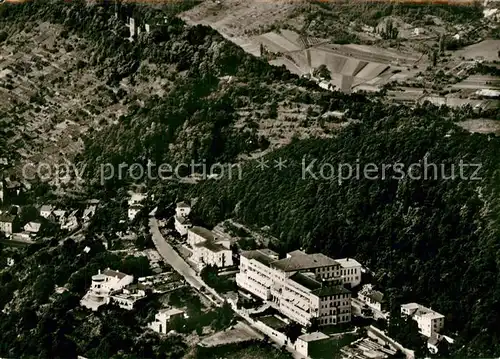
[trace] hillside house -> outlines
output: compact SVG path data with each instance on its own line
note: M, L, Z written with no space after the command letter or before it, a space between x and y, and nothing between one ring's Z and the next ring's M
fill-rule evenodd
M358 293L358 299L364 303L371 308L377 310L381 312L386 310L386 304L383 293L379 291L374 290L372 284L368 284L363 286L363 287Z
M15 220L15 216L8 214L0 214L0 232L3 232L5 235L10 236L13 232L13 224Z
M145 298L146 298L146 294L144 290L140 289L136 286L130 286L123 289L121 293L118 293L111 296L111 302L117 304L121 308L127 310L132 310L137 302Z
M421 305L416 303L409 303L401 306L401 315L409 316L416 321L421 334L429 338L437 334L444 326L444 315L443 315Z
M169 324L173 319L178 318L183 318L185 315L184 311L179 309L173 308L169 309L163 309L158 312L155 316L155 321L147 325L154 331L161 334L167 334L169 330Z
M196 226L188 229L187 237L187 243L192 249L193 254L191 258L197 265L200 271L204 266L211 265L219 268L228 267L233 265L232 252L230 248L230 241L220 239L211 231L202 227Z
M91 286L80 302L81 305L96 312L100 306L110 303L110 297L120 291L133 282L133 276L127 274L112 270L108 268L102 272L99 270L98 274L93 276Z
M30 236L34 237L35 236L38 234L41 228L41 224L37 222L28 222L24 227L24 231L30 234Z
M40 216L44 218L49 219L53 213L54 207L50 205L42 205L40 209Z
M191 211L191 207L184 202L178 202L176 208L176 213L174 217L174 225L177 232L182 236L187 235L188 229L192 227L192 225L188 217Z

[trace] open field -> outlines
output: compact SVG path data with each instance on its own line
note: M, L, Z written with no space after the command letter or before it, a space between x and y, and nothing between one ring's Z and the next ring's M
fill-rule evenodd
M476 44L471 45L457 51L454 54L455 57L463 57L466 59L482 59L486 61L494 61L499 59L498 55L498 51L500 51L500 40L487 39L483 41Z
M214 347L231 344L241 343L254 340L259 340L264 337L251 328L246 324L239 321L235 326L229 329L215 334L202 340L199 345L205 347Z
M474 133L478 133L485 134L492 133L500 136L500 121L489 119L469 119L471 120L466 120L458 123L458 125L467 130Z
M301 28L304 24L304 19L296 13L305 5L300 2L264 2L257 0L243 2L239 0L225 0L214 3L208 0L179 16L190 24L201 24L210 26L254 56L266 56L271 64L278 66L284 65L289 71L298 75L307 75L322 64L326 65L331 74L331 84L336 88L348 92L361 85L376 89L394 78L403 80L414 75L418 71L424 69L425 64L419 62L421 54L414 51L410 52L389 50L383 48L365 45L340 45L331 43L330 39L325 39L301 35L296 31L289 29L284 29L267 32L262 31L284 21L291 28Z

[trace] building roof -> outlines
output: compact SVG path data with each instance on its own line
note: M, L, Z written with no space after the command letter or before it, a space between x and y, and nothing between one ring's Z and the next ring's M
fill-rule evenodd
M315 253L313 254L297 254L285 259L278 260L272 263L271 266L284 271L293 271L310 269L323 267L330 266L339 265L336 261L329 257L320 253Z
M195 226L191 228L188 230L202 237L206 240L215 240L215 236L212 231L209 230L205 228L197 226Z
M410 315L417 315L421 317L425 317L431 319L435 319L444 318L444 315L441 314L429 308L423 306L417 303L406 303L408 304L404 304L400 307L403 309L414 310L414 312Z
M320 340L329 339L329 336L321 332L315 332L311 333L303 334L297 338L305 342L312 342Z
M102 271L102 274L107 275L105 276L117 277L120 279L122 279L127 276L127 274L107 268L106 270Z
M342 294L350 294L351 292L342 286L338 285L334 286L323 286L320 288L312 291L312 293L319 297L323 297L328 296Z
M51 205L42 205L40 209L40 212L51 212L53 210L53 206Z
M189 224L190 222L191 221L187 218L182 216L175 216L175 220L181 224Z
M196 247L202 247L207 249L211 251L212 252L220 252L225 250L229 250L229 249L222 245L211 240L207 240L207 241L199 243L196 244Z
M287 253L287 257L289 257L297 255L306 255L306 253L301 250L297 250Z
M273 262L276 260L276 259L267 254L267 252L263 250L250 250L248 251L241 251L240 255L250 260L254 259L255 260L263 264L263 265L268 266Z
M367 292L366 296L376 302L380 303L384 302L383 296L384 297L383 293L382 293L378 291L372 291L368 293Z
M359 262L352 258L344 258L335 260L344 268L361 267L361 265Z
M170 308L166 309L162 309L158 312L165 315L169 317L175 315L183 314L184 312L185 311L175 308Z
M179 202L176 204L177 208L190 208L190 205L186 204L188 203L183 202Z
M25 225L25 229L26 231L35 233L39 231L41 226L41 224L37 222L30 222Z
M321 288L322 284L313 278L307 275L298 272L288 278L306 288L311 290L315 290L319 288Z

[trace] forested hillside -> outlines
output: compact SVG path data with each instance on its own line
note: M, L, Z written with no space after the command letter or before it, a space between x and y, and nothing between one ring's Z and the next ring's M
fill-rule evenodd
M2 22L45 21L63 23L67 30L91 40L95 45L89 63L99 69L109 88L117 90L124 78L140 81L139 70L145 62L170 65L171 69L157 72L159 77L171 77L173 85L167 89L164 97L139 98L129 102L129 112L112 125L85 138L86 151L77 159L87 166L87 180L92 186L92 196L109 196L129 182L111 182L105 190L99 186L99 167L103 164L162 162L205 159L209 163L235 161L242 155L267 149L267 168L261 169L254 160L243 165L243 179L210 180L190 187L149 183L166 203L179 198L198 198L194 214L209 225L232 216L253 227L269 226L269 233L281 240L277 249L282 253L301 247L333 256L353 256L374 271L376 279L395 305L404 301L422 302L446 315L447 331L458 337L453 357L492 357L500 353L500 243L500 158L500 139L491 135L471 134L454 125L454 121L476 116L470 107L457 110L425 104L417 108L387 105L379 98L322 91L309 82L252 57L207 27L188 27L180 20L168 16L168 23L132 44L121 35L125 26L114 19L111 8L72 3L35 1L18 7L2 6ZM108 317L96 319L104 329L97 335L77 316L70 312L83 292L82 281L105 264L123 265L122 260L105 258L102 248L89 239L95 253L90 259L79 256L83 246L68 244L58 249L46 247L29 259L34 264L17 265L12 273L30 277L16 278L7 273L0 278L4 303L8 303L17 289L18 305L9 315L1 314L6 339L0 349L3 353L19 355L41 352L47 357L64 357L65 350L95 354L106 344L111 347L120 334L107 323ZM331 164L335 170L340 163L377 165L421 163L425 157L428 163L445 164L447 176L453 164L457 175L459 162L482 165L478 174L471 168L465 170L466 179L444 179L440 171L436 179L391 178L394 173L389 170L385 179L316 179L310 175L303 177L302 161L307 164L316 159L313 171L317 175L322 164ZM296 123L302 133L315 126L322 131L308 133L307 139L283 133L282 143L271 148L262 127L263 122L278 123ZM130 355L143 352L143 346L160 358L164 342L147 338L130 341ZM36 287L51 288L65 283L72 284L71 293L49 302L50 291L36 291ZM285 119L292 109L304 116L299 119ZM332 110L344 113L345 120L327 116ZM173 342L174 356L184 351L182 345ZM279 170L273 166L281 157L287 167ZM481 115L498 119L498 110ZM93 342L87 346L80 338L83 334ZM45 307L31 309L30 300ZM62 263L56 269L51 256ZM339 121L346 126L339 132Z
M226 217L235 217L247 224L258 227L269 226L271 234L281 239L279 250L283 253L301 247L311 251L320 251L335 257L355 257L374 271L376 279L389 294L393 305L406 301L424 302L446 315L447 331L460 335L454 356L485 357L496 355L500 349L498 318L500 303L499 261L500 255L500 223L499 219L500 161L497 155L500 149L500 138L468 133L442 118L433 106L424 106L413 111L403 108L393 108L382 117L366 117L362 123L351 125L335 139L298 141L267 157L270 168L262 170L254 162L243 169L243 180L208 181L192 190L187 196L200 198L195 210L207 223L216 223ZM339 184L337 178L322 180L318 172L322 164L333 164L336 171L338 163L365 164L402 164L421 163L425 157L428 163L445 164L446 176L451 175L451 165L460 163L482 164L480 171L481 180L471 180L472 169L463 171L469 179L443 179L438 172L438 179L434 180L435 168L428 169L428 180L407 178L401 179L394 171L388 171L385 179L370 180L365 178L345 180ZM304 158L307 165L317 159L312 171L318 180L309 174L302 176ZM271 165L280 158L289 162L288 169L277 170Z

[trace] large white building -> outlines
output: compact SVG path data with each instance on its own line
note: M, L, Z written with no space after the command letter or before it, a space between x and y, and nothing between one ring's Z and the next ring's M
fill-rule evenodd
M90 288L80 302L81 305L95 311L101 306L109 303L111 296L117 293L133 282L133 276L109 269L107 269L101 272L100 269L97 275L92 276L92 283Z
M443 315L421 305L416 303L409 303L401 306L401 313L407 316L411 316L412 319L416 321L421 334L427 337L436 336L444 326L444 315Z
M351 321L351 292L343 287L343 279L340 274L341 265L334 260L320 253L312 254L307 254L301 251L295 251L288 254L287 258L279 260L277 254L270 250L243 251L240 257L240 271L236 276L236 281L239 287L262 299L270 302L272 306L291 319L305 326L311 325L314 321L321 325L334 325Z
M200 271L204 266L211 265L221 268L231 266L233 265L232 252L230 248L230 241L226 239L220 239L211 231L202 227L196 226L188 229L187 238L187 243L191 248L193 253L191 259L197 264Z

